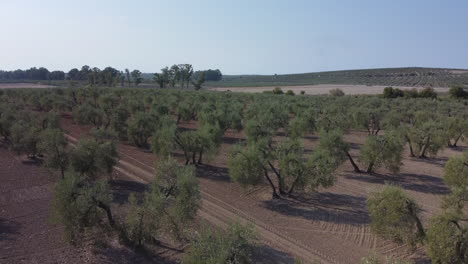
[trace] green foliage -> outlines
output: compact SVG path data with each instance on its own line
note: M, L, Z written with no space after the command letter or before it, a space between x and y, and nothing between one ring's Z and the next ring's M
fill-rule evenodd
M449 91L450 96L454 98L468 98L468 92L461 86L454 86L450 88Z
M69 162L69 157L68 152L66 148L68 143L62 131L58 129L46 129L41 133L39 142L38 147L41 153L45 154L44 162L46 167L60 170L62 178L66 177L64 174Z
M449 159L444 168L444 181L447 186L451 189L451 194L446 197L444 201L444 207L452 209L461 214L464 207L465 202L468 201L468 152L465 152L463 155L453 156Z
M158 163L156 170L156 177L150 187L149 191L145 193L142 201L138 201L137 197L132 195L130 198L131 209L127 217L126 228L128 238L138 246L142 246L144 242L150 242L156 239L158 232L162 232L169 229L176 238L181 238L183 231L195 217L201 201L198 182L195 176L195 171L193 167L183 166L178 165L176 161L172 159L168 159Z
M396 260L391 258L384 261L382 261L382 258L375 254L370 254L370 255L360 260L359 264L411 264L413 263L408 261Z
M137 86L143 81L143 78L141 76L141 71L135 69L131 72L131 76L133 80L134 85Z
M264 161L261 157L263 156L259 148L254 145L251 145L244 148L240 146L236 146L233 150L231 154L230 158L228 162L229 174L232 180L239 183L244 186L252 185L256 185L260 183L265 172L263 165Z
M205 81L205 73L203 72L197 77L199 78L195 81L192 81L192 85L193 85L195 90L199 90L201 89L203 84Z
M71 150L70 156L72 168L81 175L88 177L95 178L100 174L103 173L111 174L113 167L117 162L118 155L115 143L111 141L103 141L91 138L81 139L78 143L75 148Z
M405 194L401 188L394 186L386 186L381 192L375 193L368 198L368 207L371 219L371 228L373 232L385 238L393 240L400 243L404 242L413 247L424 239L425 232L419 219L420 208L414 201Z
M272 92L273 94L280 95L284 93L280 87L275 87Z
M428 122L419 123L413 127L409 129L407 136L414 151L416 155L421 158L427 157L428 154L434 156L435 156L442 147L446 144L447 140L447 132L445 127L441 123L434 121L426 121Z
M85 237L88 230L94 229L102 224L102 217L107 216L109 225L114 225L114 221L110 209L110 203L112 200L112 196L110 192L109 186L105 181L91 182L84 177L72 172L68 172L63 179L59 181L54 190L54 217L56 221L64 225L65 229L65 239L72 244L79 244Z
M11 132L11 144L13 150L20 154L25 154L29 157L35 158L39 153L38 143L40 139L39 138L40 129L30 122L32 121L20 120L12 124L10 134Z
M182 262L184 264L216 264L220 263L237 264L245 264L254 263L252 258L256 245L256 234L251 226L245 226L238 224L231 224L227 230L228 231L219 231L207 227L203 228L196 239L190 243L189 250Z
M404 96L404 92L401 89L397 88L390 87L386 87L385 89L384 87L383 96L385 98L395 98L402 97Z
M104 112L100 109L90 104L86 103L86 104L81 105L76 108L73 113L74 120L80 124L87 125L92 125L96 128L100 128L104 123Z
M142 112L137 112L129 122L128 129L128 137L131 141L134 144L138 147L142 147L144 148L148 147L148 140L152 134L153 134L158 121L158 118L154 115L150 113Z
M290 96L294 96L295 94L292 90L288 90L285 94Z
M402 164L402 154L404 146L402 139L399 133L391 131L387 131L387 133L383 136L374 135L368 136L365 143L362 147L360 151L360 159L363 164L368 167L367 172L370 173L376 169L383 166L390 170L391 172L395 173L399 172L400 168Z
M176 144L175 140L176 140L177 127L174 121L167 116L163 116L165 117L160 118L159 125L152 137L151 150L156 154L160 155L164 157L171 156Z
M428 253L433 263L443 263L464 264L468 259L468 226L460 224L460 217L451 213L445 213L431 219L430 225L427 232L427 237Z
M343 92L344 91L338 88L334 88L336 89L331 89L329 92L330 95L332 96L341 97L339 96L343 96L346 94Z

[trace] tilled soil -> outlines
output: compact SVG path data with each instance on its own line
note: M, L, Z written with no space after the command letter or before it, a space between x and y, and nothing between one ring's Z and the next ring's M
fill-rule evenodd
M229 150L233 144L242 140L242 135L233 131L227 131L224 142L219 152L197 168L203 199L203 205L199 215L215 225L224 225L233 220L251 223L255 225L266 245L275 248L276 256L286 256L281 263L293 263L292 258L287 255L302 257L305 261L320 260L324 263L356 263L363 257L375 252L390 257L411 259L418 263L430 263L421 248L412 253L405 247L378 238L371 233L369 226L369 217L366 205L366 200L370 193L380 190L387 182L401 186L422 206L424 219L439 213L441 197L449 192L442 179L444 163L452 155L461 153L461 148L454 150L447 149L434 159L405 158L400 174L393 175L381 169L374 175L354 173L349 163L345 163L340 170L335 186L312 195L304 195L296 199L271 200L271 193L267 186L245 190L229 180L227 165ZM142 150L126 144L120 144L119 149L121 161L118 169L135 180L145 183L152 179L154 165L157 160L153 154L146 150ZM365 140L366 133L355 131L345 137L346 141L352 144L351 154L356 158L359 147ZM87 132L88 128L76 125L69 117L63 120L63 125L71 136L77 138ZM306 150L311 151L317 139L313 136L308 136L305 141ZM195 123L181 124L187 128L195 128Z
M31 263L38 263L43 264L56 263L154 263L150 258L135 253L131 250L121 245L115 240L108 241L100 246L92 246L89 240L80 247L74 247L66 243L63 238L64 227L52 220L52 208L54 180L50 172L43 168L38 163L16 155L0 143L0 263L4 264ZM163 261L158 259L157 263L172 263ZM171 255L171 252L165 254Z

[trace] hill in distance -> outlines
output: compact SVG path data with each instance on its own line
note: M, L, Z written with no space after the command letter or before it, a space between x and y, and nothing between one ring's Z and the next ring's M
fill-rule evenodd
M328 84L371 85L394 86L421 87L448 87L456 85L468 85L468 70L461 69L428 68L414 67L406 68L394 68L368 69L333 71L309 73L273 75L224 75L222 81L212 82L207 82L205 85L209 87L252 87L275 86L294 86L305 85Z

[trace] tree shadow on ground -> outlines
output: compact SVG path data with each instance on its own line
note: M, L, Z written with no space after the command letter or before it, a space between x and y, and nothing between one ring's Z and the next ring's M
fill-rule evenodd
M10 240L12 239L11 236L17 234L19 234L19 229L21 228L21 224L20 224L17 222L5 219L0 217L0 241L6 240Z
M444 167L446 162L448 161L448 158L444 157L434 157L432 158L412 158L413 161L418 162L429 164L431 165L435 165L440 167Z
M196 168L196 176L200 178L210 179L213 180L217 181L230 182L230 178L228 173L228 169L224 167L220 167L206 164L201 164L203 165L198 165Z
M141 263L151 263L172 264L176 264L177 262L169 260L157 254L163 253L167 254L173 251L178 252L172 249L161 248L158 253L154 252L151 250L141 250L135 251L125 247L101 246L93 248L93 253L104 263L122 263L126 264Z
M261 264L294 264L295 260L293 256L285 252L271 247L267 245L258 245L253 255L254 263Z
M223 138L223 142L224 144L233 145L244 143L246 142L246 139L242 138L238 138L234 137L224 136Z
M114 202L120 205L127 203L129 197L131 193L142 193L149 189L149 185L132 181L120 180L112 180L111 182L110 180L110 185L113 192L113 202Z
M360 150L363 144L357 143L349 143L350 149L356 150Z
M318 193L311 198L306 200L299 198L295 200L290 199L272 200L263 202L263 206L268 209L289 216L301 217L308 220L321 221L336 223L358 225L363 224L367 224L370 222L366 207L366 201L365 197L361 197L344 194L339 194L327 192L322 193Z
M450 193L450 191L441 178L436 177L422 174L415 174L405 173L399 174L395 176L390 176L382 174L375 173L371 174L361 173L363 174L350 174L344 175L345 178L355 180L384 185L388 183L395 184L405 189L423 193L428 193L432 194L445 195Z

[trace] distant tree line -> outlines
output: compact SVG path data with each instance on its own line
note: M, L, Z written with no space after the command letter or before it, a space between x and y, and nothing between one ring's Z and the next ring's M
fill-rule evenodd
M42 67L38 68L34 67L27 70L4 71L0 70L0 80L18 81L19 80L33 80L37 81L46 80L65 80L81 82L85 82L90 85L103 86L137 86L144 81L142 72L136 69L132 71L128 69L121 71L111 67L107 67L102 70L96 67L92 67L85 65L80 68L82 69L74 68L67 73L60 71L50 71L46 68ZM154 73L153 81L161 88L188 88L190 84L198 91L202 86L205 81L220 81L223 75L219 69L213 70L211 69L203 71L194 71L192 64L175 64L170 67L163 68L160 73Z
M39 68L33 67L26 70L20 70L20 69L12 71L6 71L0 70L0 80L65 80L65 73L62 71L54 71L50 72L47 68L41 67Z
M220 70L218 69L214 70L210 69L203 71L196 71L194 74L194 79L198 79L202 73L203 74L206 81L220 81L222 78L222 74Z

